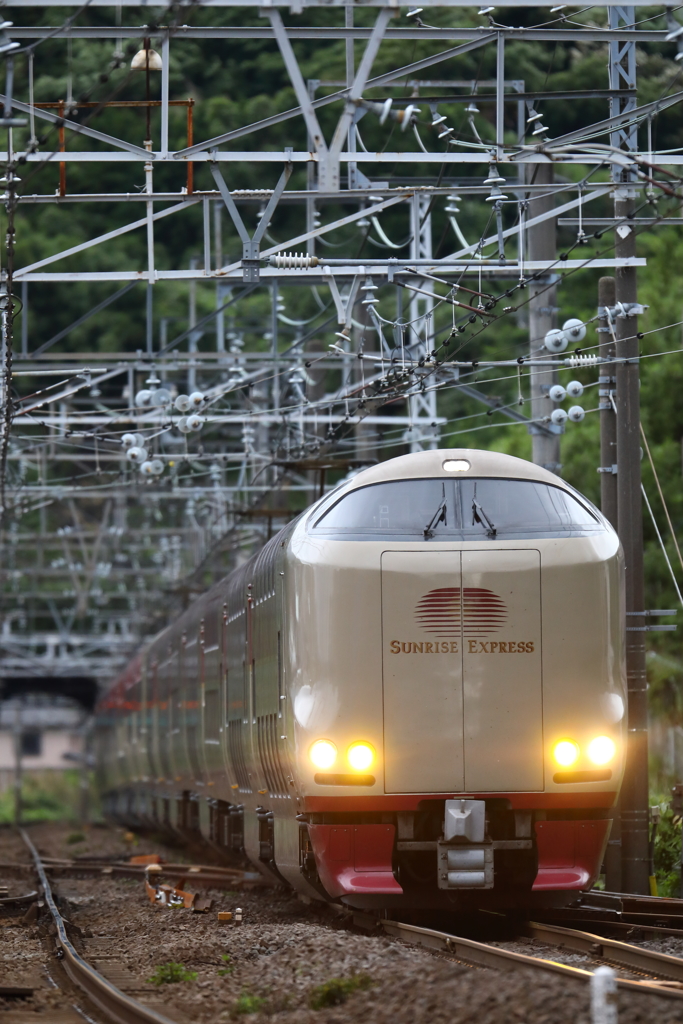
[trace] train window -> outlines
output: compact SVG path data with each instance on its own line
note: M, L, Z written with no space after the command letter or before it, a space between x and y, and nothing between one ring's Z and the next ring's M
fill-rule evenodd
M508 479L459 480L463 526L466 537L483 535L491 537L517 535L541 536L549 533L584 532L602 528L598 518L568 492L560 488L538 482Z
M490 478L446 480L432 478L391 481L360 488L342 496L310 524L314 532L340 539L370 539L384 537L431 540L448 539L466 540L563 535L580 535L606 529L601 520L584 504L564 489L535 481Z
M405 535L411 538L428 530L431 536L438 537L446 533L452 534L455 523L454 480L417 479L386 482L367 486L344 495L315 522L314 529L329 534L376 536Z

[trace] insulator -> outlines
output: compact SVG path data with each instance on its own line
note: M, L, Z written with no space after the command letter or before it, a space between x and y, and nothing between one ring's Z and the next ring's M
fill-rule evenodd
M307 254L287 253L275 255L270 257L269 261L271 265L281 269L307 269L318 266L321 263L318 257Z
M566 366L573 367L586 367L598 365L602 360L600 356L596 355L574 355L567 357L564 361Z

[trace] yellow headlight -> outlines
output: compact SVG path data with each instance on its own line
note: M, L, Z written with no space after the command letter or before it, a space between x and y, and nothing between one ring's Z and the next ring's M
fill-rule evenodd
M605 765L614 758L616 751L616 746L613 740L606 736L600 736L593 739L589 745L587 750L588 756L593 763L597 765Z
M322 769L327 769L332 767L336 760L337 752L336 746L330 740L317 740L312 745L309 752L309 757L315 766Z
M565 739L556 744L553 751L553 755L557 763L564 767L568 767L574 764L579 759L580 751L578 744L571 740Z
M358 771L364 771L371 767L374 761L375 755L375 751L369 743L358 742L351 745L347 753L348 761L352 768Z

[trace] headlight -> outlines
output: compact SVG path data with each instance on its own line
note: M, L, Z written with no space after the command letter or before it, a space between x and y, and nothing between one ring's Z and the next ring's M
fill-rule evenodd
M309 757L315 766L322 769L327 769L332 767L335 762L337 754L336 746L330 740L317 740L312 745L309 752Z
M568 767L574 764L578 760L580 752L578 744L571 740L565 739L558 742L553 749L553 755L557 763L564 767Z
M593 739L590 743L587 750L588 756L593 763L597 765L605 765L614 758L616 751L616 746L613 740L606 736L600 736Z
M370 768L374 761L375 757L375 752L370 744L362 742L356 742L349 747L347 754L348 761L352 768L357 771L364 771Z

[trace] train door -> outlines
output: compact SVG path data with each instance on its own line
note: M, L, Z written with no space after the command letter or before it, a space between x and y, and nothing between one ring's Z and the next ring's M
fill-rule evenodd
M540 552L536 550L466 550L462 552L463 666L465 792L499 792L543 789L541 626L541 591Z
M462 792L464 784L462 643L460 615L461 587L460 552L455 551L384 551L381 559L385 784L386 792Z

